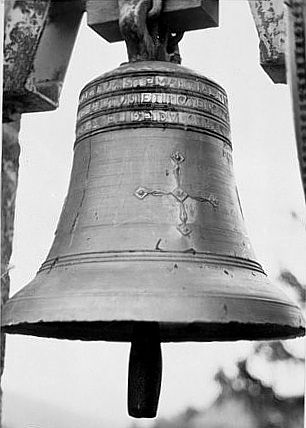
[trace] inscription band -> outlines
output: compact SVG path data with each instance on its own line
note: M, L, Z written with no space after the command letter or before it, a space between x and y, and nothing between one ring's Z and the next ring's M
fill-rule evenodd
M114 92L128 89L145 88L163 88L176 89L181 91L183 90L211 97L227 107L227 97L225 93L208 82L203 81L198 78L193 79L181 77L176 77L164 75L159 75L151 76L141 75L134 77L124 77L108 80L95 82L94 86L84 89L81 93L79 103L81 104L100 95L110 93L114 94Z
M201 113L206 112L229 124L229 117L227 109L212 101L205 98L180 94L175 94L163 92L144 92L138 93L132 92L119 95L115 95L104 97L87 104L79 109L77 118L79 122L85 117L96 113L114 109L138 106L140 108L144 106L155 107L170 106L179 107L183 107L194 111L194 113Z
M165 126L167 125L172 126L188 127L195 128L201 132L209 131L209 133L217 134L230 145L230 131L228 127L217 121L203 115L183 112L168 111L153 109L155 110L137 110L121 111L111 114L105 114L84 122L78 126L76 134L77 138L77 142L81 139L95 132L102 132L105 130L119 126L123 130L124 125L131 126L136 126L144 123Z

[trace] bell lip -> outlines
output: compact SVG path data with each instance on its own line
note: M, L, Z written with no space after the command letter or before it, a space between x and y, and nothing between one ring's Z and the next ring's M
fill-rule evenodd
M156 261L149 261L136 264L126 261L116 262L116 270L113 262L81 264L67 267L53 266L51 270L39 272L31 282L4 304L2 321L4 332L27 334L49 337L71 338L93 340L130 341L129 327L135 322L158 322L161 327L161 341L208 341L255 340L287 338L304 335L304 320L300 310L278 286L272 286L265 274L241 267L208 265L204 276L201 263L181 262L173 265L173 261L160 261L156 270ZM119 327L123 328L122 334Z
M131 342L133 335L133 327L137 324L150 325L154 322L159 326L160 341L164 343L175 342L209 342L216 341L226 342L241 341L282 340L305 336L305 328L303 324L299 326L286 325L271 323L244 323L231 321L231 322L200 322L186 323L148 321L144 320L138 321L132 321L113 321L109 322L97 321L91 321L81 322L77 321L63 322L47 322L23 323L6 325L2 328L4 333L13 334L19 334L44 338L49 338L65 340L98 341L125 342Z
M289 300L280 300L281 295L274 299L261 296L242 296L218 293L208 293L190 294L174 293L165 295L161 294L125 293L90 293L73 295L73 300L68 294L54 297L33 295L29 294L21 296L19 291L15 296L8 300L4 306L2 314L2 327L5 332L12 332L24 327L30 328L50 325L56 328L70 325L79 326L99 325L103 326L126 325L139 322L156 322L162 326L179 327L188 327L188 331L194 327L204 328L208 325L215 325L223 328L228 325L236 326L235 340L251 337L253 333L244 332L241 337L240 329L246 326L260 328L266 326L272 329L268 336L270 338L274 337L274 330L284 329L286 337L298 335L302 335L305 325L305 321L299 307ZM29 291L30 284L20 291ZM44 273L39 273L36 278L41 275L49 275ZM229 330L228 338L232 336ZM281 337L281 332L275 335Z

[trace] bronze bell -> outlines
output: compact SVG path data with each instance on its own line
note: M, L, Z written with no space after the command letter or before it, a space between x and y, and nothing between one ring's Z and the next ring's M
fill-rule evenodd
M153 343L166 342L288 338L302 335L304 331L301 313L282 291L270 283L260 264L256 261L246 232L233 172L227 94L218 84L179 65L155 61L126 64L90 82L80 93L74 160L69 190L50 252L33 281L7 302L3 314L3 324L6 332L64 339L126 341L135 343L134 354L142 350L135 345L143 342L146 349L154 349L146 341L146 330ZM159 395L161 358L159 347L139 359L157 372L146 380L155 384L153 394ZM130 402L130 413L138 416L137 411Z

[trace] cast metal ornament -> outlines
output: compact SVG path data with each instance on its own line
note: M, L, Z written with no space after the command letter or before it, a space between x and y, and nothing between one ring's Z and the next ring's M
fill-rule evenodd
M184 162L185 158L181 153L177 152L171 154L171 159L174 163L174 167L172 171L176 182L176 186L173 190L169 192L161 190L151 190L144 187L138 187L134 194L140 199L143 199L150 195L151 196L169 196L175 198L179 205L179 218L180 222L177 226L177 230L184 236L188 236L192 231L188 226L188 214L184 203L188 197L189 198L202 203L209 203L212 207L216 208L218 206L218 202L217 198L213 195L209 195L209 197L193 196L187 193L181 186L181 164Z

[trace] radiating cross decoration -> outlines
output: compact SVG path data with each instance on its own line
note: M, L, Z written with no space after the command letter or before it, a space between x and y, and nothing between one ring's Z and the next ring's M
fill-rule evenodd
M217 198L213 195L209 195L208 197L196 196L188 194L181 186L181 164L185 161L185 157L179 152L174 152L176 153L172 153L171 158L174 164L173 173L175 179L176 187L172 191L168 192L161 190L153 190L143 187L138 187L135 192L135 196L142 200L148 196L160 197L167 196L173 197L179 205L179 217L180 223L178 223L177 228L180 233L185 236L188 236L192 231L188 226L188 214L186 209L185 202L188 198L204 203L209 203L214 209L219 205Z

